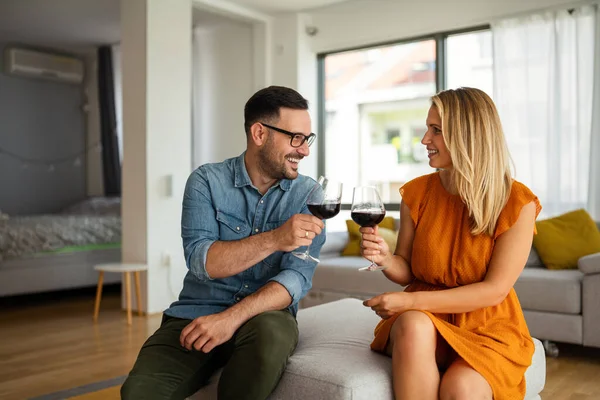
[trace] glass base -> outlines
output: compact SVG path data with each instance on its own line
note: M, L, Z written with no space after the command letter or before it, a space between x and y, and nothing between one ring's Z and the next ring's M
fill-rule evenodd
M380 266L376 264L371 264L371 265L357 269L360 271L370 271L368 272L375 271L384 270L388 267L382 266Z
M292 254L298 258L302 259L303 260L312 260L318 263L320 262L320 260L316 258L311 256L309 253L301 252L293 252Z

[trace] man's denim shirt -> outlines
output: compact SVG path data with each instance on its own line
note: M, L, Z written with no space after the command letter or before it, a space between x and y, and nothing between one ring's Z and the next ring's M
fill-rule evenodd
M301 175L294 180L282 180L268 190L264 196L253 186L246 169L243 154L220 163L203 165L194 171L188 179L183 199L182 222L182 235L185 259L188 269L178 301L174 302L164 313L177 318L190 319L223 311L259 289L269 281L276 281L286 288L292 299L289 310L296 316L299 301L310 290L316 263L310 260L302 260L286 252L275 252L257 264L236 275L221 279L213 279L207 274L206 263L208 250L215 241L235 241L278 228L296 213L310 214L306 205L309 192L317 183L311 178ZM325 230L312 241L309 254L318 258L321 248L325 241ZM299 247L297 251L304 251L307 247Z

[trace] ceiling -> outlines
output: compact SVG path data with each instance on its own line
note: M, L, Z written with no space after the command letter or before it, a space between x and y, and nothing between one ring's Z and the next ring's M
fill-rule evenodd
M347 1L349 0L271 0L229 0L230 3L234 3L249 8L271 14L285 12L297 12L326 6Z
M40 46L56 47L75 50L87 47L119 42L120 36L120 0L0 0L0 42L8 41ZM269 14L288 12L297 12L318 7L322 7L349 0L225 0L239 6ZM213 25L226 22L227 18L196 9L193 14L194 24Z
M118 42L120 35L120 0L0 0L0 41L8 40L21 42L28 44L68 47L78 47Z

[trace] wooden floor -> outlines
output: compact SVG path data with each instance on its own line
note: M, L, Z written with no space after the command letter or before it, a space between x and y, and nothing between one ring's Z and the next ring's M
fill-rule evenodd
M6 400L11 399L20 400L125 375L130 371L140 347L148 336L156 330L160 323L161 316L139 317L134 313L131 327L126 325L126 313L120 310L119 294L106 295L102 300L98 323L92 322L94 297L92 293L89 297L48 302L44 304L19 307L0 308L0 399Z
M126 326L126 313L121 311L118 294L108 294L103 300L98 323L92 323L93 305L93 293L89 296L49 301L44 301L40 304L0 307L0 399L7 400L28 398L117 377L128 373L144 340L157 328L160 322L160 315L141 317L134 315L132 327ZM560 344L561 355L556 359L548 358L547 363L547 383L542 395L543 400L600 400L600 349L590 349Z

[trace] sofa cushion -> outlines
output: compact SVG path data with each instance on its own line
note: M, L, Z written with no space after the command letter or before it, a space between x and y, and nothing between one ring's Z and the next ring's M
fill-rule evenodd
M515 288L520 302L523 309L541 311L546 311L560 313L577 314L581 314L581 285L583 277L583 273L578 270L550 270L542 268L525 268L515 284Z
M370 351L369 345L373 337L373 329L381 319L368 308L363 306L361 301L353 299L346 299L301 311L298 315L298 323L300 331L299 344L284 373L281 383L272 395L274 399L379 399L392 398L391 371L391 358Z
M585 274L596 274L600 273L600 253L596 253L587 256L581 257L578 261L578 266L579 270Z
M269 396L269 400L303 400L308 399L351 400L393 399L391 376L391 358L371 351L369 346L373 336L373 331L380 318L368 308L363 306L360 300L352 299L345 299L335 302L300 310L297 317L299 329L299 339L297 348L290 358L284 374L275 391ZM216 390L220 372L211 378L209 385L192 396L190 400L201 400L216 399Z
M536 222L537 233L534 237L533 244L545 266L550 269L576 269L578 259L584 256L595 253L600 252L600 231L591 217L585 210L581 209L566 213L557 217Z
M542 342L535 338L533 338L535 349L532 359L532 365L527 369L525 374L526 390L525 400L538 398L535 396L542 391L545 385L546 377L546 368L545 351Z
M369 265L369 261L362 257L349 256L347 257L321 258L321 262L318 264L313 277L313 290L324 290L332 292L346 293L350 297L366 295L375 295L390 291L402 291L403 287L391 281L385 277L381 271L360 271L357 269Z
M550 312L528 310L524 310L524 315L531 335L542 340L548 340L583 345L583 319L582 315L569 314Z

